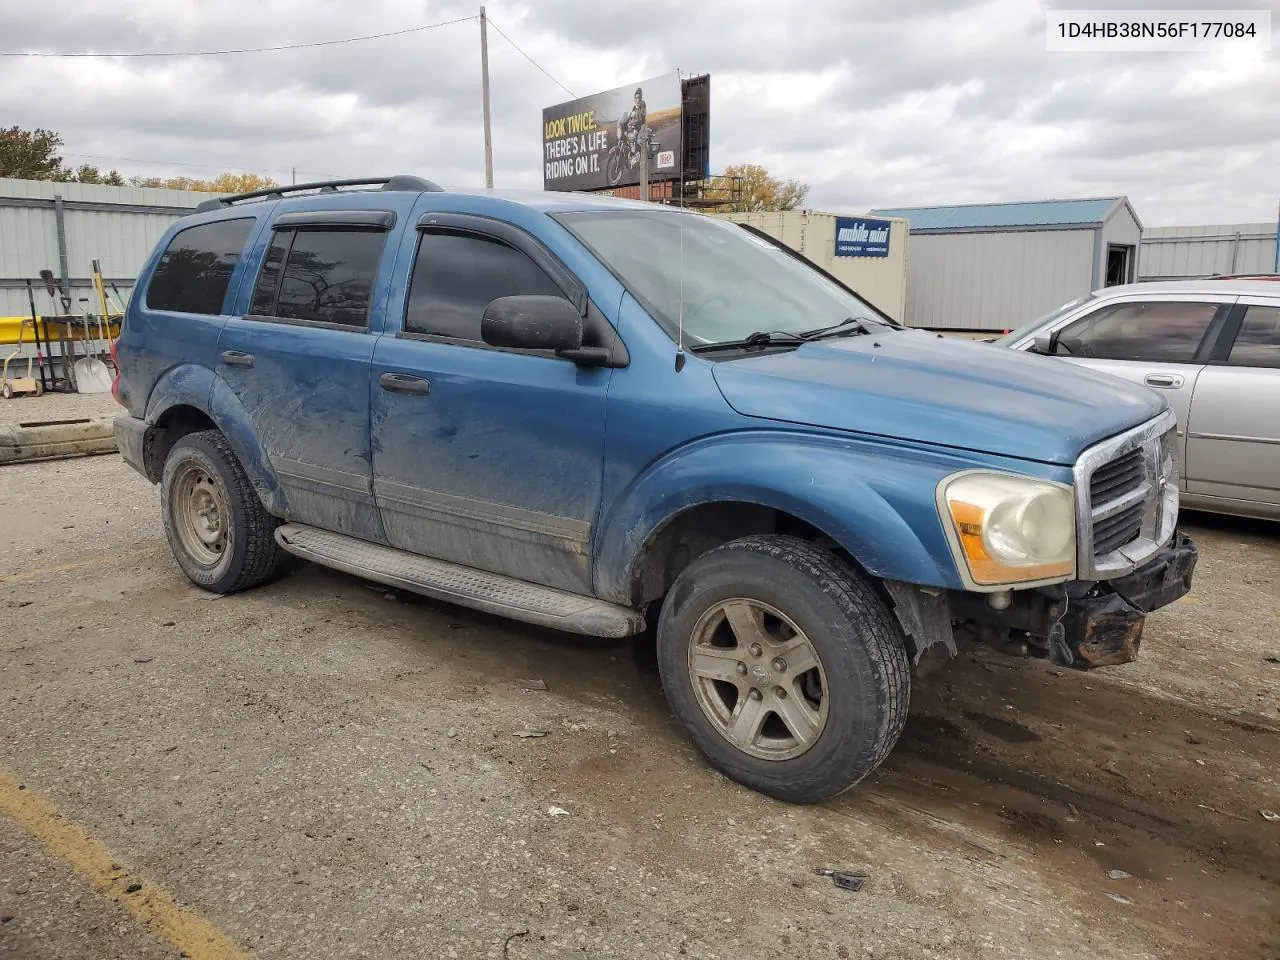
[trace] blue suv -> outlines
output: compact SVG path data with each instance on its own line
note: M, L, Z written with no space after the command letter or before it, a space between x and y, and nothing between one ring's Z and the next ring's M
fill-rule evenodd
M447 192L416 176L309 184L209 200L170 229L140 274L118 346L118 446L126 460L161 489L164 526L176 561L193 583L222 594L264 583L293 555L398 588L561 630L613 638L654 630L662 681L672 708L704 755L729 777L780 799L811 803L848 789L886 758L907 720L912 674L969 641L1020 644L1059 663L1090 668L1133 658L1146 614L1188 591L1197 552L1178 531L1173 414L1152 390L1050 360L904 328L805 259L753 229L667 207L574 194Z

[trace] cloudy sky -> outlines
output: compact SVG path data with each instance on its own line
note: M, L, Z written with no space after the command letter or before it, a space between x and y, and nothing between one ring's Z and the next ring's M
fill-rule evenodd
M492 21L568 90L580 95L672 71L712 74L712 168L748 161L811 186L809 205L833 212L880 206L1127 194L1147 226L1275 220L1280 193L1280 48L1267 53L1066 54L1045 52L1044 5L1033 0L810 0L798 4L777 0L496 0L487 6ZM483 182L478 25L474 19L393 38L300 50L224 56L122 59L0 58L0 126L49 127L64 135L66 160L145 175L211 176L226 169L253 170L287 183L294 166L299 180L393 172L420 173L447 185L474 186ZM213 4L172 0L0 0L0 48L7 50L130 52L216 49L329 40L475 16L479 4L425 0L223 0ZM511 187L541 187L540 108L569 97L495 31L490 38L496 184ZM1199 0L1199 7L1270 9L1280 29L1280 0ZM1170 7L1176 2L1094 0L1054 7Z

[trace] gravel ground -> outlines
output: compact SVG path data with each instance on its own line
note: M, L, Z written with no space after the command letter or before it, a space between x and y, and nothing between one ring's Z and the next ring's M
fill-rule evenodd
M110 393L92 394L56 393L50 392L39 397L21 396L6 400L0 399L0 424L39 422L84 418L113 417L123 412Z
M645 644L580 640L393 593L311 565L250 593L213 600L184 581L163 543L157 492L113 456L9 466L0 471L0 524L10 548L0 557L0 759L120 858L260 958L548 957L1039 958L1280 958L1280 826L1260 814L1280 807L1280 663L1280 527L1196 516L1186 526L1203 550L1195 593L1150 619L1139 662L1105 671L1064 674L1046 663L972 652L916 685L908 730L888 764L846 797L810 808L782 805L725 782L693 751L667 712ZM0 814L0 921L0 957L33 960L177 955ZM812 873L817 866L866 870L871 879L853 894Z

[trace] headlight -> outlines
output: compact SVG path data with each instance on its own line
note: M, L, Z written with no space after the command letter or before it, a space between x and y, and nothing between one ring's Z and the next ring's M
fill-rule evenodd
M938 487L938 504L957 562L968 575L969 585L978 588L1068 579L1075 574L1076 541L1075 500L1071 486L1001 473L967 472L945 478Z

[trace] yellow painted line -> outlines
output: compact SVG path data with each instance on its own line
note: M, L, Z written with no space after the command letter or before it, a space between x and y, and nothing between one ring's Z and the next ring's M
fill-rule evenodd
M0 765L0 810L42 842L49 852L86 879L99 894L123 907L158 936L193 960L250 960L250 955L205 919L179 906L164 889L120 866L121 861L77 824L63 816L52 802L29 788L21 788L19 780L6 768Z
M141 549L131 554L120 554L104 555L71 562L64 564L24 571L8 575L0 576L0 583L16 582L64 572L89 566L99 566L131 556L138 556L155 552L159 548L153 547L148 549Z

